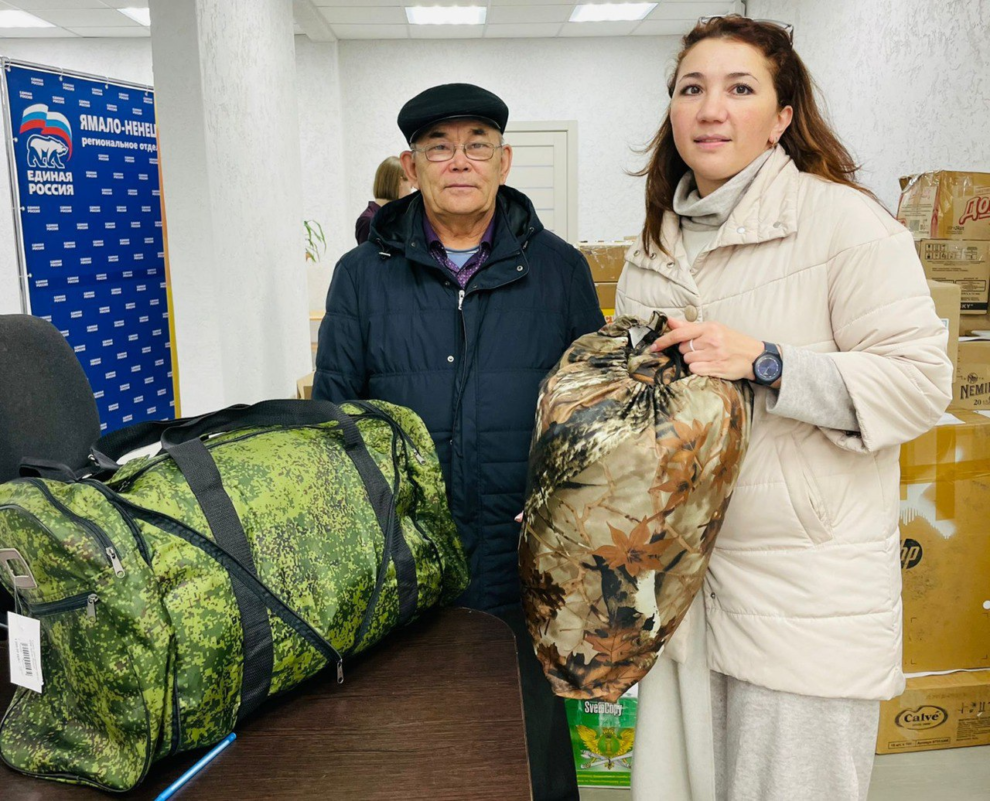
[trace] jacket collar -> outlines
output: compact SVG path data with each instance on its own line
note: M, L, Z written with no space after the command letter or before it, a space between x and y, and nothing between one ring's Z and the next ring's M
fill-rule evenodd
M721 247L756 244L786 237L797 231L797 196L799 171L784 149L778 145L716 235L709 249L713 250ZM671 211L664 214L661 226L661 239L667 252L645 252L640 241L630 247L626 254L626 260L639 267L653 270L676 279L677 267L672 254L680 237L680 217Z
M409 260L431 265L435 264L429 253L423 230L424 207L421 194L417 192L386 205L377 213L372 221L369 239L384 253L388 251L401 251ZM531 238L542 231L543 227L529 198L519 191L507 186L501 186L498 191L493 249L488 263L516 254Z

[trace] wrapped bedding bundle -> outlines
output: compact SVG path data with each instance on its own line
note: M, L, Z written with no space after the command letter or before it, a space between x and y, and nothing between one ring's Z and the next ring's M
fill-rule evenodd
M615 700L646 674L685 615L702 582L749 441L753 393L747 381L733 382L690 374L676 346L655 354L648 348L666 329L666 317L655 312L649 324L627 316L575 341L542 384L531 453L520 553L523 604L536 653L556 694L567 698Z

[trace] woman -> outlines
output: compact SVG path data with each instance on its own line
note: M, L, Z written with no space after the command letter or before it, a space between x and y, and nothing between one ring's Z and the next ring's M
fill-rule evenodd
M699 598L657 665L641 685L633 785L635 801L671 798L789 801L866 799L881 701L903 691L898 516L898 447L932 427L951 398L951 366L945 354L946 334L935 312L910 235L857 183L853 161L818 111L809 74L793 49L789 26L731 16L702 20L685 39L670 83L670 109L651 145L643 242L631 248L617 290L617 313L647 318L655 308L674 318L654 349L677 345L694 374L753 382L755 395L751 443Z
M355 227L355 234L358 245L363 244L368 238L372 219L379 209L389 202L404 197L412 192L414 188L406 176L399 159L394 156L390 156L381 163L376 171L373 188L374 200L369 202L367 207L357 219Z

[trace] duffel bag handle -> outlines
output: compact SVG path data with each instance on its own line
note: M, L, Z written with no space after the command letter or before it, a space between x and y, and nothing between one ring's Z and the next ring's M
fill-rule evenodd
M316 424L334 421L338 423L343 434L345 447L349 450L362 446L362 438L353 420L334 403L327 401L297 400L267 400L251 405L238 404L206 415L165 421L149 421L113 432L99 439L90 450L92 460L101 470L115 472L119 467L118 460L133 450L158 443L165 449L205 435L221 433L242 428L267 426Z

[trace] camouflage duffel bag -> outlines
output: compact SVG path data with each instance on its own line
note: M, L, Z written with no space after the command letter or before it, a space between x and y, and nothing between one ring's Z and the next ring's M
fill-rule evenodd
M436 604L449 603L467 587L467 565L449 512L434 446L422 421L407 409L379 402L268 401L193 419L141 424L103 437L92 451L104 481L62 474L62 479L27 477L0 485L0 575L22 614L40 620L42 693L19 687L0 726L0 756L7 765L30 775L120 791L140 784L155 759L218 742L265 700L330 667L343 682L345 661ZM117 465L114 459L160 439L164 452ZM58 468L34 466L47 476Z
M584 699L615 700L647 673L698 593L748 443L752 410L750 384L691 375L676 346L656 354L647 349L664 330L667 318L655 313L648 326L628 316L574 342L542 384L531 451L520 553L523 605L536 652L556 695Z

